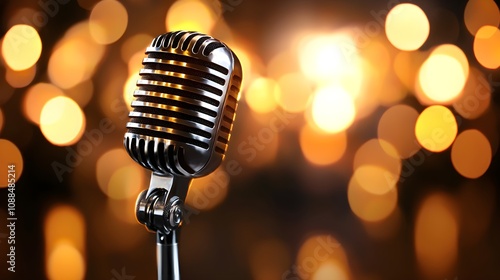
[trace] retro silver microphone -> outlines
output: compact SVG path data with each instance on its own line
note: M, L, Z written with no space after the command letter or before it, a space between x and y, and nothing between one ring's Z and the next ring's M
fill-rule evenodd
M212 172L221 164L227 149L236 112L242 78L241 66L237 57L225 44L210 36L196 32L179 31L158 35L146 50L146 56L143 60L143 67L140 71L129 120L124 138L124 145L131 158L144 167L152 171L149 189L142 192L137 199L136 210L137 220L152 231L157 232L158 279L180 279L177 246L178 229L182 223L184 201L192 178L204 176Z

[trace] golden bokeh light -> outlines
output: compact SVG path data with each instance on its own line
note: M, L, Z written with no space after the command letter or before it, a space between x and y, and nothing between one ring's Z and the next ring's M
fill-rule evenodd
M5 34L2 41L2 56L7 65L12 69L16 71L24 70L34 66L40 57L42 50L42 41L36 29L29 25L23 24L19 24L11 27Z
M46 267L46 271L48 279L55 280L81 280L85 278L86 263L82 253L77 250L74 245L67 242L63 240L59 242L56 246L51 252L47 260Z
M411 51L420 48L427 39L430 32L430 26L429 21L425 13L421 8L414 4L408 3L403 3L397 5L390 10L386 18L385 25L385 31L388 39L395 48L406 51Z
M279 239L268 239L258 243L256 246L252 246L249 256L249 261L253 279L257 280L280 279L283 274L290 266L291 259L286 244Z
M356 180L358 185L371 194L378 195L383 195L391 191L396 185L397 180L394 180L396 174L393 174L389 171L382 167L375 165L360 165L354 172L353 176L353 180Z
M91 12L89 20L89 28L91 36L97 43L107 45L116 42L124 33L127 27L128 21L128 16L126 8L119 1L113 0L102 0L94 6ZM112 16L110 16L110 11L112 11Z
M276 96L278 105L286 111L295 113L302 112L307 108L310 103L313 92L313 85L302 73L298 72L291 73L285 74L278 79L280 90Z
M362 220L368 222L379 222L384 220L390 216L395 210L397 206L398 196L397 188L393 187L384 193L387 188L381 188L377 190L380 194L376 194L372 188L368 192L365 187L362 186L358 180L358 176L353 175L349 181L347 193L349 205L353 213ZM383 179L381 181L383 184Z
M302 72L311 80L320 82L327 81L336 80L356 70L358 55L356 45L354 41L349 34L339 33L337 34L321 35L306 37L302 40L303 46L300 46L299 61Z
M98 64L104 56L104 46L96 43L90 34L88 21L83 21L75 25L68 29L62 39L56 45L53 52L51 53L48 65L48 75L51 82L63 89L69 89L90 78L93 74Z
M280 95L280 88L278 84L275 80L269 78L261 77L256 79L249 85L245 95L244 94L245 100L251 109L255 112L263 114L264 113L268 113L274 110L277 106L276 97Z
M50 100L56 97L61 96L65 96L62 90L52 84L44 83L38 83L28 88L23 100L23 112L27 119L32 122L36 124L40 124L40 116L43 106Z
M348 258L344 249L335 237L327 234L322 234L318 235L314 235L307 238L302 244L298 252L295 265L304 269L297 270L298 276L302 279L307 279L318 272L317 278L311 278L314 279L320 279L327 267L333 264L338 275L344 277L346 279L350 279L351 275Z
M475 129L469 129L471 130L466 130L459 134L453 144L451 151L451 157L452 163L458 173L467 178L475 179L483 175L487 171L492 159L492 153L491 146L488 139L479 131Z
M86 227L84 218L81 212L73 206L67 205L56 205L50 209L45 218L44 227L45 245L47 256L48 257L53 250L57 247L58 242L65 240L71 243L78 251L83 252L85 251Z
M49 100L43 107L40 114L40 128L43 134L48 141L55 145L62 146L69 146L79 141L85 129L86 123L85 116L78 104L70 98L63 96L58 96Z
M426 149L433 152L440 152L445 150L451 146L457 134L458 126L455 118L452 112L446 107L439 105L435 105L428 107L420 113L415 126L415 135L420 145Z
M353 99L351 95L347 93L344 89L338 86L328 86L319 89L315 94L312 101L312 118L317 127L328 133L337 133L345 130L350 127L354 120L356 115L356 111Z
M437 54L450 56L451 57L455 59L460 64L463 71L464 77L468 77L469 73L469 63L467 57L462 49L461 49L457 46L453 44L444 44L437 46L431 53L431 55L437 55Z
M365 165L377 166L387 171L385 175L389 181L398 181L401 172L402 166L401 160L397 150L391 143L381 139L370 139L361 146L359 147L354 156L353 163L353 169L354 171ZM392 178L389 176L395 176Z
M458 114L467 119L475 119L483 115L490 106L491 100L492 87L482 72L476 68L472 68L462 93L457 100L453 103L453 107Z
M421 272L429 278L435 279L438 278L445 278L448 274L453 272L453 269L456 264L458 249L458 220L455 203L452 199L443 194L433 194L424 199L420 207L415 222L415 226L414 243L416 256Z
M497 51L500 49L500 30L495 26L491 26L487 25L481 27L477 32L474 38L473 48L475 57L480 64L486 68L493 69L497 69L500 65L500 52Z
M467 77L464 72L462 65L456 58L448 55L432 53L426 61L421 66L418 76L419 84L422 89L424 94L431 100L441 104L451 104L458 96L464 87Z
M420 147L415 137L415 132L414 130L417 119L419 115L417 111L412 107L403 104L399 104L391 107L384 112L379 121L377 130L379 138L388 142L397 150L399 155L403 158L409 158L419 151Z
M9 186L9 179L15 179L15 182L17 182L21 176L24 168L24 162L23 157L18 147L12 142L6 139L0 139L0 152L1 150L0 162L1 166L3 166L6 171L0 175L0 188ZM13 173L16 176L11 177ZM12 169L12 172L8 171Z
M129 62L132 56L139 52L143 57L147 46L149 46L149 45L153 39L151 35L143 33L139 33L128 38L126 40L121 47L121 52L120 52L122 60L125 62Z
M192 181L186 200L187 204L199 210L209 210L214 208L223 202L227 195L230 179L229 174L220 167L215 171L204 177L197 178Z
M300 132L300 145L302 153L307 160L313 164L322 166L332 164L340 160L343 156L347 147L347 134L343 131L336 134L328 134L315 130L308 125L305 125Z
M33 66L24 70L16 71L13 70L9 68L6 69L6 73L5 78L8 84L14 88L22 88L28 86L33 80L36 74L36 65L33 65Z
M350 278L348 274L340 264L336 261L328 260L328 261L321 263L318 269L313 274L311 279L314 280L327 280L331 279L340 280L349 280Z
M102 192L110 198L118 200L129 199L138 195L145 182L144 170L129 157L125 150L121 149L111 149L99 157L99 158L96 164L96 176L98 184Z
M144 51L137 51L137 52L131 55L129 59L127 64L128 66L128 71L129 75L136 74L138 74L141 68L143 67L142 62L144 58Z
M477 31L483 26L488 25L493 26L497 26L500 22L500 14L499 9L494 0L469 0L465 6L464 17L464 21L467 29L472 35L476 35Z
M210 34L213 26L216 20L216 15L214 12L205 2L196 0L185 0L181 1L177 1L172 4L167 13L165 21L166 25L166 30L195 30L202 33Z

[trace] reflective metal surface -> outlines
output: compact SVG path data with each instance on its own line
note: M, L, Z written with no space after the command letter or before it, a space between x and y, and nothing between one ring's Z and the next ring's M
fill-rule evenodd
M136 99L132 103L133 110L129 114L130 120L127 124L127 131L124 138L124 144L131 157L140 164L160 175L167 174L195 177L207 175L219 166L226 152L235 115L242 76L240 63L232 51L225 45L212 37L194 32L179 31L164 34L156 37L146 51L147 56L143 61L143 65L134 95Z

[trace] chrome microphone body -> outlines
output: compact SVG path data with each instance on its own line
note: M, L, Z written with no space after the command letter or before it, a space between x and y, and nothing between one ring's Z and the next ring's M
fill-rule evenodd
M236 112L242 78L241 66L237 57L225 44L210 36L195 32L178 31L166 33L156 37L146 50L146 56L143 60L143 67L140 71L129 120L124 138L124 145L131 158L144 167L152 171L151 181L148 189L139 195L136 206L136 214L138 221L157 234L158 279L180 279L177 250L177 229L182 225L183 205L192 178L204 176L214 171L221 163L226 153Z

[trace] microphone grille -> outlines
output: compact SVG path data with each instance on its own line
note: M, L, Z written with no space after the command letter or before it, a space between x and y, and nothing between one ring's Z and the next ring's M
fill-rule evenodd
M195 32L179 31L163 34L155 38L146 51L147 57L143 59L143 67L140 71L131 111L124 142L131 157L145 167L159 173L170 173L187 176L204 175L219 165L226 151L235 115L241 82L241 67L234 53L223 43L209 36Z

